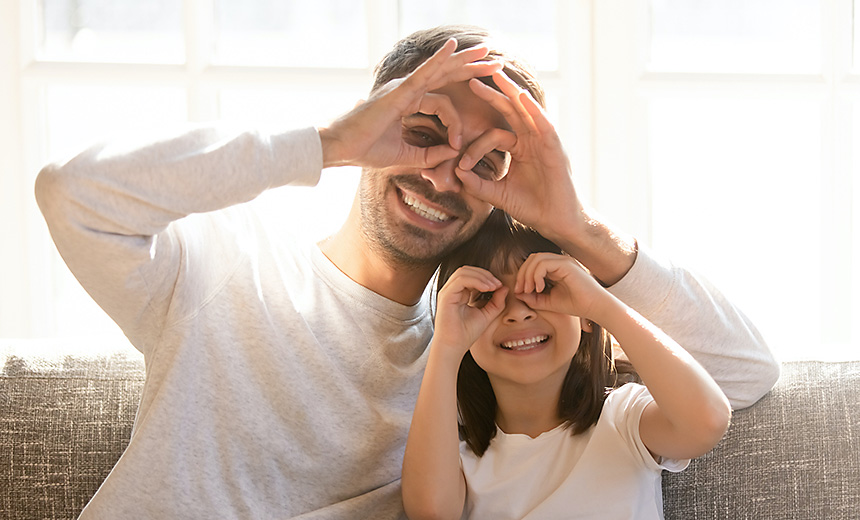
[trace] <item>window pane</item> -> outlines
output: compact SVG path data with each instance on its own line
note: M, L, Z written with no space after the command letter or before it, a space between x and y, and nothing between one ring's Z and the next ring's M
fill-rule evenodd
M163 127L185 122L187 118L186 97L184 89L157 87L117 87L78 85L60 85L46 88L46 106L48 157L55 158L68 156L101 139L132 132L154 132Z
M700 270L744 310L778 352L793 357L807 355L808 345L821 345L821 259L829 253L821 240L820 175L821 171L820 138L821 117L819 104L814 101L746 99L674 99L652 99L649 106L649 148L653 195L653 247Z
M118 62L143 62L184 63L185 53L182 31L182 2L171 0L41 0L42 39L40 43L39 59L55 60Z
M274 124L284 128L298 128L306 126L319 126L351 110L359 100L367 98L370 81L360 88L351 88L340 86L334 81L322 83L312 90L303 90L280 85L267 88L226 88L219 91L220 118L224 120L254 124Z
M401 37L418 30L450 23L464 23L477 25L486 28L510 50L537 69L550 71L558 69L557 7L555 0L531 0L525 10L520 0L444 0L432 2L409 0L400 0L400 19Z
M79 86L55 86L47 89L45 99L46 120L50 123L47 127L47 155L55 160L71 156L96 141L131 132L156 132L158 128L173 126L186 120L185 92L181 89L144 87L126 88ZM57 335L71 336L118 335L119 329L84 291L65 266L52 247L53 255L53 300L54 322Z
M220 104L221 118L226 121L278 128L297 128L322 125L352 109L358 100L366 97L366 89L354 90L328 85L322 85L313 91L288 90L284 88L258 89L225 89L220 92ZM318 185L312 189L299 187L267 191L259 199L260 208L272 221L291 222L301 222L300 226L290 226L292 232L317 240L321 239L336 231L345 221L354 197L360 170L348 168L335 168L324 171Z
M821 47L821 7L816 0L651 0L651 33L649 70L675 72L794 73L813 73L820 71Z
M368 42L364 3L351 0L316 0L312 2L297 0L216 0L215 4L218 35L214 61L221 64L364 68L368 66Z
M853 67L855 70L860 69L860 3L856 0L852 3L853 11L853 25L852 23L853 31Z

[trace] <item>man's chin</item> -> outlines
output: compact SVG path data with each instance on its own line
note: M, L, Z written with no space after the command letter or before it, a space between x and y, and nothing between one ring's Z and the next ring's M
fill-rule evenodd
M418 267L435 267L454 249L464 241L461 237L453 238L440 236L421 228L407 224L403 224L404 230L397 233L398 239L392 241L390 233L380 233L371 241L379 250L378 252L398 265Z

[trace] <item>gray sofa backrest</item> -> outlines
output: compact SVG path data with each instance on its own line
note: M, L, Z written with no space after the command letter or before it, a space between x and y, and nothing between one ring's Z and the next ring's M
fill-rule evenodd
M847 520L860 518L860 361L839 363L801 362L784 364L782 377L774 390L753 407L735 413L728 435L712 453L694 461L684 473L664 475L664 507L666 520L714 519ZM47 355L20 345L0 345L0 519L74 519L110 471L128 442L144 377L143 359L130 348L107 355L88 357L59 354Z

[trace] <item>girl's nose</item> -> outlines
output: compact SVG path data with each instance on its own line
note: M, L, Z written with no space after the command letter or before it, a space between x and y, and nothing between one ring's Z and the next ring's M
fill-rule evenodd
M437 192L459 192L462 185L455 173L454 168L459 158L449 160L445 161L433 168L422 169L420 173L422 177L432 183Z
M515 323L523 321L527 321L535 318L536 314L534 310L513 295L513 291L511 291L506 300L506 304L503 313L503 320L507 323Z

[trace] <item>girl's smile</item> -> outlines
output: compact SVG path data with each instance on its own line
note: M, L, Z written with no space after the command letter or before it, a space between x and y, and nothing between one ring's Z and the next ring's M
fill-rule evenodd
M561 313L534 310L517 297L514 292L516 273L496 276L508 290L504 308L472 346L470 350L477 364L486 371L491 379L525 385L543 382L548 378L558 379L559 386L580 343L581 327L579 318Z

